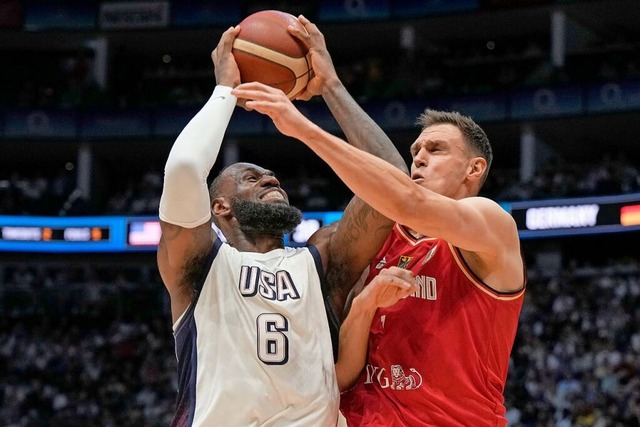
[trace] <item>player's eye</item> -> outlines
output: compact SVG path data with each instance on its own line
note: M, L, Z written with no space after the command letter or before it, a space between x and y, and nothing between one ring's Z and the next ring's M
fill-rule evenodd
M248 173L243 176L243 180L249 182L255 182L259 180L259 176L257 174L253 173Z

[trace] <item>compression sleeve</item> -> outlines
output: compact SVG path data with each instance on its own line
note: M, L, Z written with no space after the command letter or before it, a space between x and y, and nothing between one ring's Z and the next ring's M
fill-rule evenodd
M217 158L225 132L236 104L237 98L230 94L231 87L217 85L211 97L198 113L190 120L174 142L165 165L163 189L159 209L159 216L162 221L188 228L194 228L208 221L211 216L210 201L207 184L207 178Z

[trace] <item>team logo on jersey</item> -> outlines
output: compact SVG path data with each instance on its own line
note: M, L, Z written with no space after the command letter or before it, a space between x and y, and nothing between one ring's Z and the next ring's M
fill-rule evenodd
M380 269L384 268L387 262L386 259L386 257L384 257L377 263L376 268L376 269L380 270Z
M404 256L405 255L401 256L398 263L398 267L404 269L408 269L408 266L411 261L413 258L414 257Z
M436 252L437 246L434 246L427 254L424 259L422 263L422 265L424 265L434 256Z
M405 373L405 370L402 365L394 364L390 366L390 375L385 368L378 367L368 364L366 366L366 375L365 384L372 384L376 383L384 389L389 388L393 390L415 390L421 387L423 379L420 373L415 368L409 368L410 374Z
M420 387L422 383L422 378L416 369L410 367L410 371L417 375L418 381L414 375L409 374L405 374L403 367L400 365L391 365L391 372L392 376L391 389L396 390L412 390L416 389Z

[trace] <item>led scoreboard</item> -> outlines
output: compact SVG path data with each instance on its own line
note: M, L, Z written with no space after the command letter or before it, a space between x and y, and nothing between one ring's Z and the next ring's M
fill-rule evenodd
M76 226L60 227L52 227L14 226L8 225L0 228L0 240L9 241L34 241L53 242L57 241L72 242L91 242L109 240L110 228L106 227L80 227Z
M640 230L640 193L622 195L534 201L513 202L505 206L516 221L521 238L549 237L560 236L624 232Z
M0 216L0 251L64 252L107 251L118 251L122 250L119 236L124 228L122 219L118 217L56 217L24 216Z

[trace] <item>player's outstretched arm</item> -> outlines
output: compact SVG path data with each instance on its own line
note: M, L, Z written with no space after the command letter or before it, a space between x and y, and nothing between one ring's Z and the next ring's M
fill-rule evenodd
M348 142L353 146L383 159L408 174L406 162L385 133L351 96L339 78L326 45L324 36L317 26L300 14L298 19L306 31L291 27L289 31L308 46L313 75L305 91L300 94L298 99L308 99L316 95L321 95L344 133ZM328 251L330 259L327 271L327 279L331 287L342 296L348 294L359 273L367 266L390 232L394 222L370 207L358 197L354 197L348 205L330 241ZM338 309L343 303L337 301ZM338 272L338 277L334 277L334 272Z
M362 108L353 98L339 78L326 45L325 38L317 26L302 15L297 18L307 31L291 28L290 32L304 42L309 48L312 69L314 74L305 91L299 94L307 99L314 95L321 95L344 133L348 142L354 146L382 158L408 174L408 167L402 156L388 136Z
M411 271L393 267L383 270L353 299L350 310L340 329L339 348L338 360L335 365L340 392L346 390L355 383L363 368L366 360L368 338L372 320L378 307L387 307L419 290L415 282L414 277Z
M223 35L218 45L211 55L215 68L217 85L209 100L189 122L178 136L172 147L165 165L164 182L159 211L162 233L157 252L157 263L164 283L171 297L172 313L175 322L191 301L193 291L190 283L186 283L185 268L191 261L200 256L211 247L214 235L210 225L211 205L207 185L207 177L217 158L225 131L236 104L236 97L231 94L231 88L240 82L240 76L231 51L233 41L239 30L235 28L229 28Z
M501 274L492 276L491 284L494 289L505 292L521 289L521 282L514 285L513 276L522 273L518 234L513 218L494 201L481 197L465 197L459 200L439 194L424 187L400 170L382 159L348 144L343 140L325 131L305 117L282 93L273 93L270 87L254 83L239 85L233 92L236 96L248 99L247 103L250 107L270 117L277 128L284 134L302 141L329 165L332 169L353 192L383 215L426 235L439 237L462 249L482 255L486 274L496 268ZM478 230L493 230L489 235L477 232ZM474 170L475 177L480 175Z

